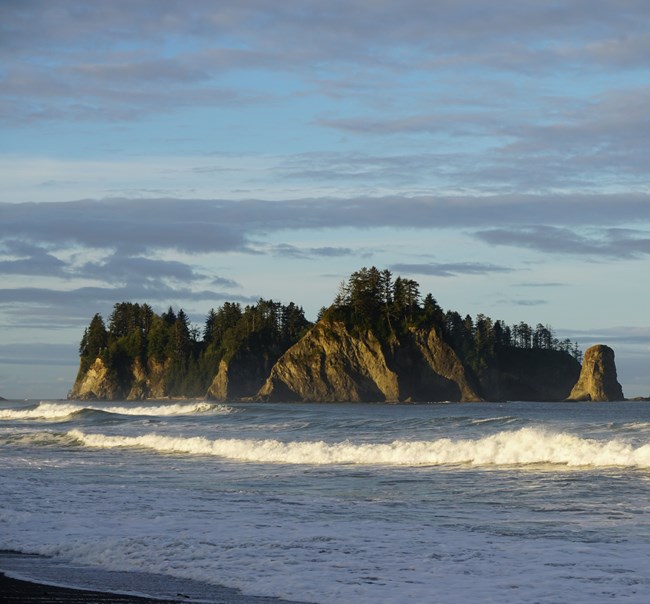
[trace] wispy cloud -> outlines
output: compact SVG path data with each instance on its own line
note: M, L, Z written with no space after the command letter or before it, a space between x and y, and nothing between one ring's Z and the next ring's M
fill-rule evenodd
M592 195L535 195L451 196L320 198L271 202L259 200L113 199L59 203L21 204L0 204L0 240L19 240L42 246L61 247L78 245L109 250L120 250L120 254L137 255L156 249L174 249L192 253L235 251L251 252L250 237L285 230L308 229L388 227L426 229L489 227L475 232L475 237L492 244L527 245L550 251L557 249L579 253L611 252L609 243L625 245L629 253L645 251L645 238L630 231L609 229L604 232L605 242L576 233L574 227L623 225L634 222L641 224L650 223L650 193Z
M560 282L523 282L515 284L516 287L535 288L548 288L565 287L569 284Z
M37 327L52 330L85 325L95 312L108 313L115 303L121 301L146 302L156 306L171 304L184 307L188 302L193 305L202 302L215 307L223 301L255 302L260 296L248 296L222 290L201 290L179 287L172 287L159 282L138 285L134 283L119 287L84 287L68 289L60 289L35 287L0 288L0 306L8 319L7 326L29 328Z
M483 275L493 273L504 273L513 272L512 268L487 263L469 262L458 262L454 263L432 263L416 264L400 263L391 265L391 270L404 274L416 274L443 277L453 277L461 275Z
M141 0L136 6L122 2L89 5L79 1L53 0L35 10L24 4L4 3L0 15L3 55L23 59L9 66L3 87L5 97L13 101L19 115L44 118L96 118L101 114L118 119L132 119L144 110L166 111L179 106L242 102L242 91L219 88L218 80L225 73L259 70L295 75L308 82L315 69L335 82L346 82L354 72L388 70L397 78L400 72L453 75L457 72L495 70L500 72L541 73L550 68L566 71L614 66L630 68L646 65L650 53L647 35L646 6L638 0L626 2L624 11L616 0L580 1L562 5L520 0L516 11L495 5L481 11L474 0L463 0L436 6L422 0L405 0L398 5L354 0L310 5L308 10L294 2L270 3L257 0L206 5L198 0L167 0L163 11L155 0ZM388 95L383 78L377 78L375 91Z
M568 254L581 256L604 257L611 259L631 259L650 254L650 232L630 229L602 229L590 234L581 234L572 229L543 225L520 227L497 228L476 232L475 237L487 243L494 245L520 247L553 254Z
M101 261L85 263L74 272L75 276L98 279L112 283L129 282L144 282L155 281L165 278L187 283L198 280L202 277L194 268L182 261L153 259L140 256L129 256L116 252Z
M78 356L73 348L68 345L54 344L43 342L34 343L0 344L0 364L9 365L49 365L72 366L78 365Z
M543 305L548 303L548 300L538 299L514 299L509 301L510 304L521 306L538 306Z
M288 258L299 259L307 259L317 257L325 257L334 258L338 257L349 256L355 253L351 248L345 247L324 246L322 247L300 247L284 243L282 244L273 245L268 248L272 254Z

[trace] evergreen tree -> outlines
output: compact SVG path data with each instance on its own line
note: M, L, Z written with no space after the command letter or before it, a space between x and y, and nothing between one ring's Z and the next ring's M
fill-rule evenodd
M104 352L108 344L108 334L103 319L100 314L95 314L92 319L89 326L85 331L80 346L80 355L82 359L82 363L87 369L94 361L98 357Z

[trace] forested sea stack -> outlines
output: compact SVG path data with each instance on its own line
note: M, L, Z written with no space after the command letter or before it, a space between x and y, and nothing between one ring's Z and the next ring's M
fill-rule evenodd
M206 397L221 400L297 401L329 402L342 401L450 401L519 400L558 401L567 400L580 374L581 353L576 343L557 339L549 326L521 323L510 326L481 314L474 318L442 310L431 293L421 296L418 283L372 267L358 270L342 283L333 304L321 310L316 325L307 321L301 308L292 302L287 305L264 299L245 307L228 302L208 314L203 329L191 325L183 310L155 314L148 304L116 303L107 327L100 315L94 316L80 343L81 364L70 398L135 399L174 397Z

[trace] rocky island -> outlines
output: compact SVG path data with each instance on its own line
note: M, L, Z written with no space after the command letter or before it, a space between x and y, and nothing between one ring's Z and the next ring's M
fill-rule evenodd
M481 314L474 318L442 310L432 295L421 296L418 283L372 267L358 270L342 283L333 304L322 309L315 324L307 320L301 307L262 299L244 308L230 301L208 314L202 330L191 326L184 310L155 314L148 304L116 303L107 327L100 315L94 315L80 342L80 368L69 398L80 399L134 400L173 397L206 397L218 401L237 400L323 402L411 402L509 400L550 401L577 400L623 400L611 349L601 346L588 350L581 368L582 355L576 343L556 339L551 328L540 324L533 328L525 323L510 326Z

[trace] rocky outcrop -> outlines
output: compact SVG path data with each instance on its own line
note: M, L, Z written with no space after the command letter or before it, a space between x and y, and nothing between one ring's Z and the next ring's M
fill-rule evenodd
M212 400L222 401L242 399L247 399L255 396L265 382L282 351L278 346L264 346L252 344L240 348L230 359L222 359L219 363L217 373L208 390L206 397Z
M416 376L405 376L409 382L413 384L415 392L410 398L414 400L435 401L447 400L451 401L474 402L481 401L480 388L471 374L465 367L452 347L444 341L436 329L429 330L417 330L410 334L421 359L419 370ZM414 355L417 360L419 355ZM406 391L404 386L401 391Z
M228 364L224 360L220 360L218 371L207 392L207 398L214 400L223 401L227 400L229 398L228 391L229 381L230 383L228 372Z
M583 369L569 353L556 350L509 348L498 349L483 360L483 365L473 369L461 358L436 327L428 329L412 329L400 336L379 340L373 332L352 330L341 321L322 320L282 355L283 350L279 345L247 340L233 353L215 361L215 375L206 393L207 398L221 401L238 400L321 402L417 402L503 400L551 401L574 400L623 400L623 392L617 381L613 350L605 346L594 346L586 352ZM138 360L111 370L99 356L85 371L80 371L69 397L75 399L136 400L167 397L173 372L170 362L161 363L151 359L144 365Z
M571 401L619 401L624 400L622 388L617 379L614 350L605 345L595 345L586 350L581 372L578 381L573 388L567 399Z
M168 369L167 365L151 360L145 368L137 359L128 372L129 376L118 376L110 371L101 357L98 357L85 372L80 372L69 395L69 398L79 400L143 400L151 398L166 398L165 382Z
M126 397L127 400L161 399L167 397L166 386L166 379L169 368L169 363L161 363L151 359L145 368L140 361L136 360L132 368L132 377L131 381L132 385Z
M258 395L260 400L277 401L351 402L362 401L372 402L425 401L482 401L476 384L453 349L445 342L436 330L413 330L404 336L401 341L393 340L382 344L371 331L355 335L341 322L322 321L279 359Z
M258 394L259 399L270 401L312 401L316 402L395 401L399 400L398 376L388 366L381 344L370 331L362 337L352 336L343 323L321 321L279 359Z
M90 366L85 373L80 372L74 384L71 392L69 398L82 400L105 399L112 399L115 391L115 385L108 375L108 369L101 358L97 358Z

